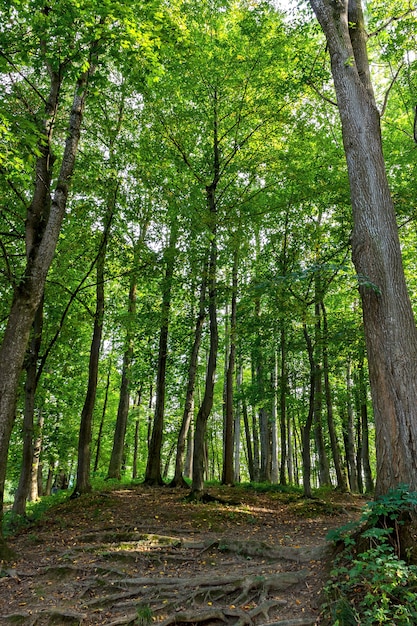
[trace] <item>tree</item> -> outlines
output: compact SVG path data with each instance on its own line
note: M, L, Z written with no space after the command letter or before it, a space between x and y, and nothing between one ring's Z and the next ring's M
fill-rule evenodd
M326 38L341 122L349 178L353 213L352 256L358 277L363 310L363 316L376 430L377 471L376 494L382 494L402 483L409 484L411 489L417 490L417 332L405 280L395 212L387 178L383 154L379 112L376 105L367 52L367 34L360 0L309 0Z
M46 277L53 258L65 210L78 147L89 78L96 62L97 41L89 46L84 58L89 67L78 76L69 117L67 138L54 192L50 190L53 158L51 142L58 107L63 67L54 68L50 65L47 56L43 59L50 76L49 96L45 104L45 113L39 141L39 154L36 164L35 188L31 203L28 208L26 227L26 266L20 282L15 287L14 293L7 325L0 350L0 507L2 511L7 454L14 419L19 380L31 327L42 298ZM45 42L43 33L40 38L41 49L44 49Z
M145 476L145 484L154 485L162 485L163 481L161 473L161 455L163 434L165 403L166 375L168 344L169 321L171 304L172 285L177 254L178 226L177 219L173 216L170 227L169 242L164 252L165 272L162 282L161 325L160 329L158 355L155 411L152 432L148 453L148 458Z

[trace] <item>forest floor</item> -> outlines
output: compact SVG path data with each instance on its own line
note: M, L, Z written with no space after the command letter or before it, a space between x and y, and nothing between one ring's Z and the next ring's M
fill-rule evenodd
M325 538L328 531L358 518L365 501L360 497L330 492L313 500L304 500L299 493L275 490L261 491L239 487L212 487L208 493L222 500L196 504L184 501L184 490L134 486L93 493L75 500L68 500L48 510L42 519L9 539L9 545L16 553L15 561L0 566L0 625L21 624L25 626L64 625L100 626L192 624L310 626L323 623L320 616L321 590L328 577L330 547Z

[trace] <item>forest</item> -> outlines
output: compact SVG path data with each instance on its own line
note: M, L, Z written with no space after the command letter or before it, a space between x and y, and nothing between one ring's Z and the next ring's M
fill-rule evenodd
M413 312L417 305L416 262L416 16L410 0L359 3L336 0L314 0L291 7L260 0L102 0L6 0L0 4L0 337L0 489L2 500L23 516L27 501L65 488L74 497L91 491L93 479L131 479L150 485L185 485L198 499L207 480L229 485L248 482L300 486L308 498L314 488L328 486L355 493L383 493L402 482L416 486L416 336Z

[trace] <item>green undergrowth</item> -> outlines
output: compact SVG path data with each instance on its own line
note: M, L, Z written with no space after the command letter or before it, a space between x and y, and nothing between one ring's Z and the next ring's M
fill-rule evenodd
M326 601L323 607L323 615L324 623L334 626L372 626L376 625L409 626L417 624L417 566L408 562L411 552L404 548L402 540L404 526L411 522L411 513L416 511L417 503L417 493L407 491L407 486L402 485L367 505L359 521L330 532L327 538L343 549L335 559L328 583L325 588Z

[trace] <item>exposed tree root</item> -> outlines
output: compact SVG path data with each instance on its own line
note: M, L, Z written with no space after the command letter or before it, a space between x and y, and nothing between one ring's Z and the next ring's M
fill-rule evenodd
M329 550L328 545L310 547L297 548L289 546L272 546L264 542L252 541L242 541L230 539L222 539L219 543L219 550L233 552L246 555L267 558L272 560L279 559L294 561L300 563L305 563L314 560L321 560Z

